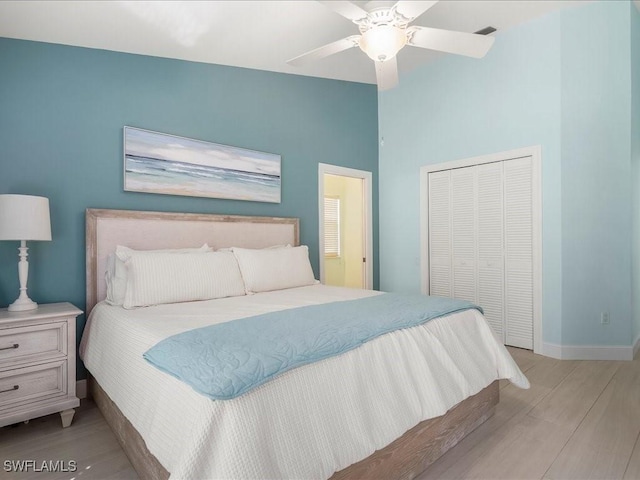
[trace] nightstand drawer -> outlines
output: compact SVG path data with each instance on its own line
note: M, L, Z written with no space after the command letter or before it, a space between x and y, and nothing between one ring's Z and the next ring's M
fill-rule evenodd
M0 367L8 365L51 359L65 356L67 352L67 321L37 325L0 329Z
M63 427L68 427L72 421L74 410L79 404L79 400L76 396L76 319L82 312L70 303L39 304L36 309L25 311L10 311L5 308L0 308L0 427L59 412L61 417Z
M22 405L50 397L66 394L66 361L57 361L38 365L9 370L0 372L0 411L17 403Z

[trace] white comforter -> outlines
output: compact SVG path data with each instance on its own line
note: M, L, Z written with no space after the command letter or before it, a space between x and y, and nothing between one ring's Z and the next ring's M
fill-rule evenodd
M149 450L171 474L171 478L298 478L325 478L385 446L421 421L441 415L456 404L500 378L507 378L521 388L528 388L528 382L504 347L496 341L485 320L476 310L469 310L433 320L424 325L387 334L341 355L292 370L240 397L225 401L214 401L197 393L184 383L158 370L143 360L142 354L159 341L171 335L202 326L248 316L305 305L360 298L378 292L314 285L306 287L202 302L165 305L129 311L102 303L93 310L82 339L81 356L90 372L142 436Z

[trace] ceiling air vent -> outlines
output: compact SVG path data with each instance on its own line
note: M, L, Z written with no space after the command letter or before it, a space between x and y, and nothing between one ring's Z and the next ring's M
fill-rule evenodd
M475 34L484 35L488 35L492 33L497 31L497 29L493 27L489 26L486 27L475 32L474 31Z

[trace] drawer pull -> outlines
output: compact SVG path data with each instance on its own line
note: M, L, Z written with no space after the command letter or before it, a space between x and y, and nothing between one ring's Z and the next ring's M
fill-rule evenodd
M20 345L16 343L10 346L6 347L4 347L0 348L0 350L2 350L17 349L19 346Z
M19 389L19 385L14 385L13 387L5 390L0 390L0 393L4 393L17 390Z

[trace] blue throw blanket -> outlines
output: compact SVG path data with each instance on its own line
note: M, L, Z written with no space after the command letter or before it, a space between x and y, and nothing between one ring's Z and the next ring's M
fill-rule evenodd
M415 326L437 317L463 310L475 308L482 312L481 308L465 301L439 297L387 293L366 298L315 305L274 312L195 329L168 337L147 351L143 356L148 362L188 384L197 391L213 399L232 399L291 369L352 350L366 342L391 331Z

